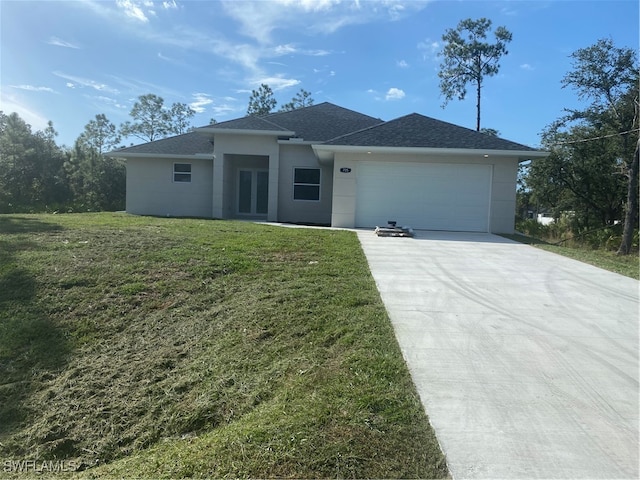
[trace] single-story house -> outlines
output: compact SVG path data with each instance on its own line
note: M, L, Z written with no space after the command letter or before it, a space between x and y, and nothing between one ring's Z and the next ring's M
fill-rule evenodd
M189 133L118 150L108 155L127 159L126 210L131 214L239 219L258 219L276 222L371 228L392 221L417 229L513 233L516 201L516 181L519 162L548 154L523 145L414 113L387 122L327 102L291 111L240 118L199 128Z

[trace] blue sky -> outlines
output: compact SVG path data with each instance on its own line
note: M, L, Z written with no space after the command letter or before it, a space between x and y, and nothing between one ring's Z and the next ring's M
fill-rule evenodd
M0 0L0 109L7 113L15 111L36 129L42 129L50 119L59 133L58 144L71 145L92 118L102 112L117 125L129 119L129 112L138 95L153 93L163 97L167 105L176 102L188 103L198 112L193 121L194 126L205 126L212 117L220 122L245 115L251 90L263 83L271 85L280 106L289 101L301 88L311 92L316 104L326 101L386 120L415 112L475 129L475 99L472 89L465 101L452 100L443 110L437 75L442 34L463 19L485 17L513 32L508 55L502 59L500 74L485 81L482 97L482 126L497 129L503 138L537 147L541 130L561 115L564 108L580 107L574 91L561 88L561 79L571 68L570 52L594 44L599 38L611 38L618 47L639 48L639 0L524 1L316 0L210 1L167 0L67 1L38 1Z

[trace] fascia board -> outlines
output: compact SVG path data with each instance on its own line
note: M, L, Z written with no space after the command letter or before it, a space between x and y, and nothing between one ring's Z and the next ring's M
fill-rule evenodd
M214 153L202 153L186 155L184 154L165 154L143 153L137 153L127 152L117 153L112 154L104 154L104 156L115 158L144 158L167 159L192 159L196 158L201 159L212 159Z
M302 145L311 146L315 145L315 142L311 141L297 140L278 140L277 143L283 145Z
M451 156L472 156L476 157L480 156L495 157L517 157L523 160L546 157L551 153L543 151L496 150L486 149L464 149L417 147L380 147L333 145L329 145L317 144L312 146L317 155L327 159L337 153L366 153L397 154L415 154Z

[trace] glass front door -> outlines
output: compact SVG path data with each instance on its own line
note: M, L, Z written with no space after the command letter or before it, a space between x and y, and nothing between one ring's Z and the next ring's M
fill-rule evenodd
M246 215L266 215L268 212L268 170L238 170L238 213Z

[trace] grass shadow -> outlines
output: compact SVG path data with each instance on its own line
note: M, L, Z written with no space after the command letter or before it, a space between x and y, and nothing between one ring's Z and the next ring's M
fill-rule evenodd
M33 272L24 265L19 253L37 248L35 244L27 239L21 234L62 230L61 226L27 218L1 216L0 221L0 234L6 238L0 238L0 437L18 426L28 414L23 407L24 401L33 391L40 377L46 372L58 369L65 363L69 349L67 340L63 332L49 317L38 298L37 280ZM18 234L12 238L6 234Z
M33 233L57 231L65 229L62 226L54 223L45 222L39 219L22 216L18 216L0 215L0 234L14 234Z

